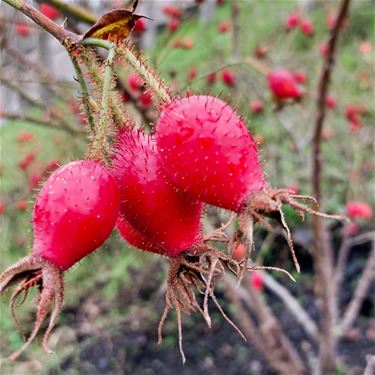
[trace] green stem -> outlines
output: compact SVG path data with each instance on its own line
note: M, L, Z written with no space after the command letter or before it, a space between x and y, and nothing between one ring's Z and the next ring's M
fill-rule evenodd
M81 89L82 98L84 109L88 119L88 121L92 134L95 134L96 131L95 126L94 118L93 116L91 107L89 103L89 95L88 88L81 69L79 64L76 60L75 57L70 54L68 48L67 51L70 57L76 73Z
M92 145L91 152L91 156L97 158L101 158L101 153L104 152L106 157L108 156L109 152L109 148L107 142L106 136L109 123L108 118L111 114L109 102L112 83L113 66L116 55L116 46L111 44L106 62L103 85L102 97L101 104L101 109L99 117L99 124L96 130L95 138Z
M119 55L123 56L126 60L139 74L163 103L169 103L173 100L171 95L168 89L164 86L159 78L155 76L145 63L135 56L131 49L126 47L119 49Z
M160 79L156 77L149 67L132 52L131 49L126 46L121 46L123 47L119 47L117 51L118 55L123 56L126 60L139 74L153 91L159 98L162 102L167 103L171 102L173 100L171 95L166 87L162 83ZM87 38L82 41L82 45L86 45L100 47L108 50L112 48L113 44L107 41L99 39L93 38Z

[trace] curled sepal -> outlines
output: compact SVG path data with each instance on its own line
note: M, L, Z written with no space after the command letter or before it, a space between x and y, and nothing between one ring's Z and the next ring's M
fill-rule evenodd
M210 297L221 314L224 318L239 334L246 342L246 339L240 330L226 314L220 305L214 293L215 287L215 281L220 278L228 271L237 277L240 272L240 267L239 263L228 256L215 249L203 244L200 244L172 258L167 279L166 304L158 328L158 343L162 343L162 333L165 321L170 311L175 308L177 320L179 343L179 347L183 363L185 363L186 359L183 349L182 340L182 313L189 315L194 312L198 311L205 320L208 326L211 327L211 319L208 307L208 299ZM203 294L203 306L201 307L197 301L196 294ZM206 240L215 240L217 235Z
M286 189L265 189L265 190L253 192L249 197L247 205L240 215L241 218L248 216L249 214L254 221L254 223L259 222L267 229L271 231L273 230L270 224L266 221L265 217L267 217L275 220L280 224L283 229L286 240L291 251L292 256L297 272L300 273L300 267L295 253L294 246L290 231L285 219L282 209L282 205L287 205L295 210L301 219L304 220L304 214L307 213L324 218L327 218L339 220L347 220L345 216L328 214L317 211L318 203L315 198L307 195L301 195L295 194ZM301 201L306 201L311 203L317 208L315 209L310 207L300 202ZM240 229L243 233L247 231L241 227L241 219L240 221Z
M37 312L34 327L30 335L21 348L12 354L9 358L14 361L29 345L37 335L42 324L51 311L49 323L43 339L42 346L47 353L52 353L47 344L49 336L62 309L64 292L63 281L63 272L49 262L38 256L31 255L22 259L3 272L0 276L0 293L4 293L14 284L18 284L10 299L10 308L18 329L23 337L23 332L15 313L15 309L19 306L23 304L31 287L37 287L40 293L37 306ZM23 294L21 300L17 305L16 299Z

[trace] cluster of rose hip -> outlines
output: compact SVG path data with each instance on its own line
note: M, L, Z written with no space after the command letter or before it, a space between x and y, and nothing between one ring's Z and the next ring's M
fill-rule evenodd
M43 322L51 310L50 321L42 344L48 352L47 340L61 310L63 302L63 272L97 249L109 237L115 226L128 243L140 249L168 257L171 261L166 299L166 308L159 329L159 340L161 337L161 328L169 309L175 307L180 323L180 311L189 312L199 310L210 325L210 319L207 310L208 295L217 303L214 293L214 280L225 268L239 278L243 270L248 268L246 261L238 263L232 256L234 246L241 242L241 236L251 236L252 224L257 221L269 227L263 216L275 217L284 228L298 270L289 231L281 210L282 204L288 204L302 214L306 211L317 214L314 210L298 202L299 198L315 201L310 197L296 195L285 189L273 190L265 181L259 161L257 146L243 121L229 105L220 99L209 96L186 96L164 104L153 134L148 134L125 124L118 132L109 167L95 158L71 162L54 171L45 182L36 199L33 211L34 240L31 254L7 269L0 276L0 291L4 292L15 283L19 282L11 298L11 307L13 311L16 299L31 287L37 286L41 292L34 329L24 346L11 357L16 358L36 336ZM205 203L239 214L240 229L236 241L231 241L219 229L210 237L203 237L201 222L202 213ZM208 241L220 241L229 243L231 251L227 254L207 245ZM205 306L199 307L193 290L206 287Z

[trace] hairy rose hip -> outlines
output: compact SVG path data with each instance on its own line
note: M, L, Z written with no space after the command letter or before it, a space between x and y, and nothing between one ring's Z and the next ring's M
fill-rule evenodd
M190 195L193 199L197 199L215 206L235 211L241 215L241 225L245 225L248 216L261 223L269 229L270 225L262 216L268 216L277 220L283 226L298 271L299 267L294 253L292 240L281 208L283 204L288 204L296 210L302 217L304 212L308 212L322 216L328 217L296 201L300 199L309 200L316 204L315 200L311 197L294 194L287 189L273 189L266 183L259 160L257 147L255 142L243 121L227 103L215 97L205 96L192 96L175 100L165 107L156 128L156 135L159 157L166 172L176 185ZM242 228L242 233L247 233L246 229Z
M114 179L100 162L92 160L81 160L72 162L59 168L45 182L36 199L34 207L32 220L34 232L34 239L31 254L7 269L0 276L0 293L5 292L13 283L20 282L11 298L11 308L14 316L15 299L22 293L26 293L30 287L37 286L41 292L35 324L34 328L30 336L20 350L12 354L11 358L15 359L31 342L36 336L48 313L52 310L49 325L43 340L43 348L48 351L47 341L50 333L54 326L63 304L63 272L99 247L111 234L117 219L119 207L119 194Z
M228 104L218 98L206 96L193 96L175 100L169 104L162 113L157 126L157 142L160 159L170 178L181 188L195 198L210 204L238 212L245 206L248 195L251 191L260 190L265 187L265 182L257 154L257 146L242 120L232 109Z
M117 227L122 237L132 245L143 250L161 254L171 259L167 281L166 304L164 312L160 322L158 331L159 343L162 339L162 329L166 318L171 308L175 308L177 314L180 350L184 362L185 358L182 347L181 311L190 314L198 309L208 324L211 324L208 308L208 295L212 298L215 304L221 310L214 294L215 275L224 270L229 270L238 277L239 271L239 265L231 257L205 244L209 241L222 240L223 233L219 230L212 235L204 238L201 234L201 223L202 203L191 198L175 186L165 174L157 154L156 142L154 137L141 132L127 129L123 129L119 132L117 145L112 164L113 172L119 187L121 198L120 216ZM199 307L195 295L197 290L206 290L203 310ZM223 314L224 318L234 326L227 316ZM201 265L201 256L207 260ZM204 281L202 274L208 280Z
M163 174L157 156L155 138L138 131L124 129L120 131L112 166L113 174L119 187L121 198L121 205L120 210L121 214L136 230L146 233L148 238L163 248L169 256L174 256L198 243L201 236L201 228L200 223L202 204L190 198L176 188Z
M120 215L117 222L116 227L122 238L132 246L147 252L151 252L156 253L162 255L167 255L163 248L155 244L142 233L134 228L123 216L124 215Z

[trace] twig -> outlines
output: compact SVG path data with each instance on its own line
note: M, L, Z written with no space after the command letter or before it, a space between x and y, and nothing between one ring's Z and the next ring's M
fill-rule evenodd
M352 299L349 304L343 316L342 322L339 326L338 334L341 335L345 333L351 327L358 315L361 306L363 301L366 296L371 283L374 279L375 269L375 242L373 242L372 249L370 253L369 258L366 263L366 266L363 272L356 288L353 295Z
M119 55L124 57L129 64L131 65L150 87L157 96L158 96L162 103L167 103L171 102L173 98L169 89L165 86L160 77L156 77L155 73L154 73L146 63L140 59L140 56L136 56L128 45L122 45L119 49Z
M38 74L41 79L37 81L42 83L42 78L47 83L52 84L50 83L55 83L56 87L54 87L54 91L60 91L60 87L62 83L61 81L56 81L55 77L42 65L32 60L22 52L8 44L4 47L4 51L21 62L21 64L30 68L36 73ZM56 95L65 98L65 92L60 92Z
M92 134L95 135L95 131L96 133L94 118L91 107L89 103L89 99L90 95L89 96L88 88L81 69L76 57L71 54L69 54L73 65L81 88L82 100L85 112L87 116L88 123Z
M243 323L244 319L247 322L243 326L245 333L254 346L267 358L269 364L278 371L283 374L297 374L302 375L306 374L306 370L299 355L283 332L277 320L266 304L256 292L252 290L248 292L241 287L235 287L235 281L230 277L225 274L223 281L226 287L230 291L228 295L232 302L238 309L237 313L240 317L239 322ZM249 316L245 311L237 296L236 295L240 296L257 317L259 321L259 330L255 341L263 343L261 346L254 344L254 333L253 329L249 332L245 325L252 328L252 323ZM267 354L262 351L265 349ZM263 339L259 340L260 336Z
M315 340L318 340L319 333L318 328L314 321L309 316L306 311L291 293L283 286L278 282L270 275L267 272L257 271L261 273L265 286L281 299L286 307L293 315L300 324L307 334Z
M33 106L37 107L49 114L51 118L59 122L63 128L70 132L79 132L71 126L69 122L68 123L64 117L64 114L56 108L47 106L45 103L32 97L18 86L11 81L7 79L2 75L0 81L2 83L18 94L26 101Z
M375 231L370 231L363 233L353 237L350 240L350 245L353 246L351 247L356 246L365 242L372 241L374 241Z
M38 125L50 128L53 128L57 130L64 131L76 136L78 134L86 134L83 129L81 130L65 127L58 126L58 125L50 121L31 116L27 115L21 115L4 112L2 112L2 118L7 118L5 119L20 121L24 121L31 124Z
M330 83L331 75L334 64L334 58L338 37L344 20L348 12L350 0L342 0L336 21L331 33L327 48L327 54L324 63L318 87L317 108L317 117L315 122L312 149L313 168L312 175L312 181L315 197L319 202L321 199L321 174L322 164L321 153L322 133L326 111L325 101Z
M330 245L328 232L320 217L314 215L312 218L312 227L315 239L314 250L314 264L316 275L316 282L319 287L318 293L322 301L321 314L322 335L320 343L320 369L322 373L331 373L335 371L336 365L336 339L334 335L333 329L336 323L337 315L337 307L335 295L336 289L331 281L333 276L333 268L332 249ZM314 134L312 142L312 172L311 183L315 198L320 202L322 197L321 189L322 169L322 158L321 153L322 133L326 111L325 101L328 91L333 66L337 40L344 20L348 12L350 0L342 0L335 24L332 30L328 44L328 49L321 74L318 87L317 106L317 115L314 128Z
M80 36L67 30L62 26L60 26L51 20L31 5L27 3L23 0L2 0L31 19L45 30L47 31L60 42L64 45L66 45L67 41L74 42L79 42Z
M109 149L106 137L108 128L111 121L109 121L110 113L110 93L113 82L113 64L117 53L117 49L115 45L109 42L98 39L89 38L84 40L85 45L102 47L108 49L108 54L104 74L101 104L101 109L99 117L99 123L95 132L95 136L90 153L92 157L100 158L103 151L106 158L109 154Z
M375 355L367 355L366 358L367 364L364 372L363 375L373 375L375 371Z
M341 245L339 249L337 262L336 263L334 279L336 290L339 292L341 289L343 279L348 257L350 252L351 246L350 236L348 232L344 226L343 231L343 235ZM340 293L337 293L337 299L339 294Z

